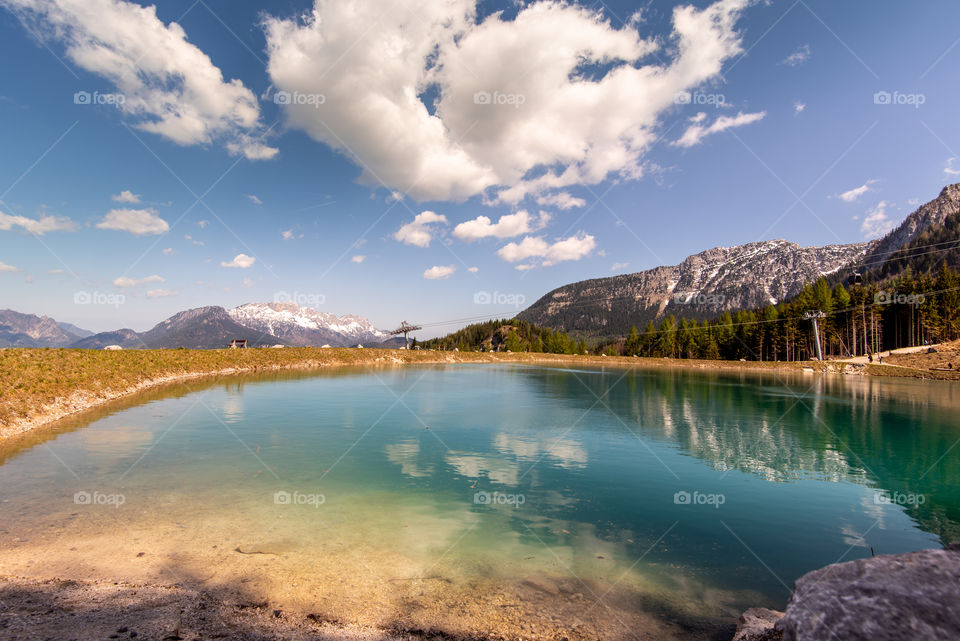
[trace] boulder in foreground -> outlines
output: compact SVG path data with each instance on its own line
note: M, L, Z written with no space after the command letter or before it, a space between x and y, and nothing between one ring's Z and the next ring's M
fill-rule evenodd
M955 543L945 549L922 551L897 555L888 555L831 565L804 575L796 582L784 616L776 625L776 631L783 631L783 641L826 641L830 639L848 641L939 641L947 639L960 639L960 543Z

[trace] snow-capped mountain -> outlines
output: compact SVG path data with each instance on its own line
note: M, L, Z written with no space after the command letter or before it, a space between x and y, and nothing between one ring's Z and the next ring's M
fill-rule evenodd
M690 318L712 318L726 310L750 309L781 301L797 294L804 284L861 260L872 244L866 243L817 247L803 247L785 240L770 240L733 247L717 247L688 257L678 265L660 267L632 274L583 281L563 286L548 293L519 315L521 319L541 325L596 335L613 335L626 333L631 326L642 327L649 320L656 320L669 314Z
M228 310L228 314L236 323L254 330L277 338L291 345L304 346L319 346L325 344L333 346L348 346L360 343L374 345L382 342L391 337L388 333L377 328L366 318L350 315L338 316L308 307L303 307L293 303L250 303Z

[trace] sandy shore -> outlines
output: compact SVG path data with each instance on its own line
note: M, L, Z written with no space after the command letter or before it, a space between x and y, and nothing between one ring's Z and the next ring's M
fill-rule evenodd
M343 641L421 641L428 636L424 632L340 624L316 615L294 615L268 603L245 600L239 595L229 600L216 597L206 592L176 586L105 581L86 581L0 576L0 638L15 640L42 639L73 639L80 641L109 639L166 640L225 638L236 640Z

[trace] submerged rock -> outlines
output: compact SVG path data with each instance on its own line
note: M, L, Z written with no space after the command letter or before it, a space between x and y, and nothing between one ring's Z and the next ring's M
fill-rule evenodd
M849 641L937 641L960 638L960 543L955 543L946 549L932 550L896 555L887 555L832 565L809 573L797 580L784 616L776 625L776 631L783 631L783 641L824 641L830 639Z
M740 616L733 641L779 641L782 637L782 632L774 629L776 622L783 617L785 613L764 608L751 608Z

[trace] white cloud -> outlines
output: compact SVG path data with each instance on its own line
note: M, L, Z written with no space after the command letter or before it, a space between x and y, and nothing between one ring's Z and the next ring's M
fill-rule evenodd
M388 12L378 0L315 0L313 9L292 18L266 17L265 23L270 81L279 91L324 95L324 104L285 104L287 123L352 158L363 158L362 182L404 190L419 200L461 200L483 193L492 202L517 203L528 195L539 196L579 184L596 184L610 177L637 179L644 173L644 155L657 139L662 116L675 107L675 95L719 78L723 63L743 51L736 24L741 12L752 0L719 0L704 9L684 5L673 10L671 31L642 39L635 25L613 26L600 12L572 3L540 1L521 7L514 20L504 20L501 11L477 21L477 0L415 0ZM436 101L429 110L419 97L425 88L435 88ZM594 66L608 67L602 77L589 77L583 69Z
M393 190L388 196L386 200L387 203L390 203L402 201L404 197L403 193L398 190Z
M191 235L187 234L185 236L184 234L184 239L190 241L192 244L200 246L204 246L204 242L194 239Z
M155 209L145 209L139 210L123 208L124 209L114 209L107 213L103 220L96 224L96 228L122 231L126 231L135 235L163 234L169 230L169 224L158 215Z
M800 46L792 53L780 62L782 64L793 67L802 64L810 58L811 54L811 50L809 44L805 44Z
M136 204L140 203L141 197L139 194L135 194L128 190L123 190L118 194L112 195L111 199L116 202L131 204Z
M262 200L255 195L251 194L249 194L246 196L253 204L257 205L261 205L263 204Z
M58 268L56 269L52 269L47 271L48 274L55 275L64 274L65 270Z
M178 292L174 290L169 290L161 288L150 290L146 291L146 297L149 299L161 298L168 297L172 297L178 295Z
M958 159L954 157L950 157L946 162L944 169L944 173L950 176L960 175L960 169L954 168L954 164Z
M881 237L892 229L895 225L893 221L887 215L886 210L891 204L886 201L880 201L873 209L869 210L861 225L861 232L865 238L874 238Z
M123 98L115 106L135 120L140 129L160 135L180 145L205 144L221 140L232 154L242 153L249 159L268 158L278 152L259 141L264 131L256 96L238 80L225 81L221 71L202 50L189 42L182 26L172 22L166 26L157 16L155 8L121 0L0 0L0 4L14 12L30 31L46 42L55 42L63 45L67 58L82 69L107 79Z
M244 278L242 282L243 287L248 288L252 288L255 284L252 278Z
M13 266L0 261L0 272L15 272L20 270Z
M200 220L196 222L196 225L200 227L201 229L205 229L209 224L209 220Z
M355 255L351 257L351 261L358 264L362 263L365 261L366 257L365 255Z
M68 218L46 215L41 215L39 219L34 219L19 215L10 215L0 212L0 230L4 231L9 230L14 226L18 226L30 233L38 236L48 232L57 231L71 231L75 230L76 226L73 221Z
M173 248L164 248L161 253L165 256L169 256L173 254L174 254L174 252Z
M284 240L289 240L294 239L295 235L292 229L291 230L287 230L283 231L281 235Z
M222 267L235 268L240 268L245 269L251 267L256 262L256 258L240 253L230 262L223 261L220 263Z
M798 101L794 103L794 110L795 114L799 114L803 112L806 108L806 104L802 102Z
M394 239L405 244L412 245L419 247L428 247L433 237L433 229L432 225L439 224L446 224L447 220L445 216L431 211L424 211L415 217L413 221L402 226L394 235Z
M695 124L690 125L681 137L671 145L687 148L700 144L706 136L724 131L731 128L744 126L762 120L766 115L765 111L753 113L746 113L740 112L735 116L720 115L711 125L707 126L700 124L704 118L693 121Z
M869 190L871 185L877 182L875 179L868 180L862 185L837 195L838 198L845 202L854 202Z
M574 208L586 206L586 202L584 199L572 196L569 192L562 191L557 193L538 197L536 202L543 206L554 206L562 210L568 210Z
M165 282L165 279L158 275L152 275L141 279L134 279L129 277L123 276L116 278L113 282L114 286L124 288L138 286L144 284L158 282L160 283Z
M611 271L618 271L624 269L629 266L629 262L617 262L619 263L614 263L611 268Z
M475 266L471 267L469 267L467 271L471 273L477 273L479 270L479 268Z
M508 262L520 262L532 258L540 259L539 264L547 267L563 261L576 261L586 256L596 248L595 237L581 232L574 236L551 243L546 242L542 237L527 236L520 243L512 242L501 248L497 253L502 259ZM530 263L526 266L518 266L518 269L528 269L537 263Z
M445 279L450 277L456 271L456 267L452 265L448 266L434 266L424 271L423 277L426 279Z
M493 223L489 217L481 216L457 225L452 232L455 237L466 242L472 242L486 237L507 238L529 233L543 228L549 220L549 215L545 212L541 212L539 219L535 219L525 210L521 210L513 214L506 214L500 217L497 223Z

